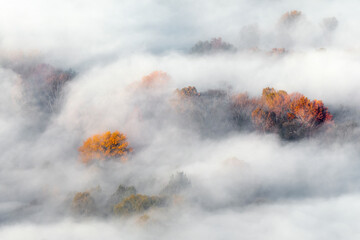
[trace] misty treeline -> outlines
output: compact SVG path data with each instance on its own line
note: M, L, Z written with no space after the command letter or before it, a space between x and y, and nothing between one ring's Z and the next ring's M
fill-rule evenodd
M157 195L151 196L138 193L134 186L119 185L115 192L108 196L102 192L101 186L99 186L84 192L76 192L70 203L68 205L72 214L77 217L105 216L124 216L141 215L140 219L147 219L150 217L145 213L152 209L168 207L172 205L176 205L182 202L187 189L191 186L190 180L187 177L183 172L177 172L176 174L172 175L169 181Z
M190 86L176 89L170 89L172 80L169 74L162 71L154 71L127 87L127 91L133 102L128 103L135 113L137 121L146 121L151 119L157 122L165 122L197 134L202 138L218 139L233 134L238 134L255 131L259 134L275 134L285 141L297 141L303 139L324 135L336 137L357 128L357 123L349 117L348 111L353 111L349 108L336 106L330 109L320 100L313 100L308 98L300 93L289 93L266 86L258 96L250 96L245 92L235 92L230 88L209 89L200 91L194 86ZM69 199L66 204L75 216L128 216L134 214L141 214L143 219L148 219L146 212L152 209L159 209L171 206L172 204L181 202L183 190L190 186L190 182L184 173L177 173L163 189L156 195L149 195L137 192L133 186L120 185L116 191L110 197L103 193L100 187L75 193ZM2 64L19 75L17 86L22 94L15 98L24 108L50 115L55 114L61 110L61 100L67 83L75 79L76 75L73 70L61 70L47 64L29 61L17 62L6 61ZM137 142L129 142L122 126L118 125L118 131L107 131L91 136L81 144L78 149L80 161L88 166L98 162L121 162L132 161L132 156L137 153ZM222 45L221 40L217 44Z
M16 98L16 100L21 102L25 110L31 112L31 111L45 113L45 114L57 112L60 107L60 101L65 84L76 76L76 72L71 69L65 70L57 68L49 64L47 64L33 57L16 56L16 55L10 58L4 58L0 59L3 68L12 70L14 72L19 75L18 81L19 89L21 90Z
M159 90L169 83L170 78L167 73L160 71L155 71L144 77L141 82L131 85L135 95L140 94L147 95L145 99L137 103L135 107L140 120L157 116L148 114L149 109L142 106L153 102L168 105L166 116L174 116L182 126L196 132L205 137L218 137L234 131L244 130L248 131L257 130L264 133L275 133L285 140L297 140L314 135L325 125L330 128L333 123L332 116L321 100L311 100L299 93L293 93L289 94L285 91L272 88L264 88L261 97L249 97L247 93L234 93L228 90L213 89L200 92L193 86L176 89L169 98L161 97ZM109 158L121 158L123 162L133 150L129 145L125 133L107 131L102 134L98 134L88 138L79 149L82 162L87 163L95 159L105 160Z
M278 44L281 46L275 46L270 50L261 50L259 46L262 39L260 28L257 24L252 24L243 26L239 34L239 39L237 44L232 44L225 41L221 38L213 38L209 41L200 41L193 46L190 50L191 54L201 55L205 54L226 53L235 53L241 51L248 51L258 53L263 52L270 55L282 55L288 52L288 48L292 47L294 41L296 41L297 32L302 30L311 24L307 19L305 14L297 10L293 10L284 13L279 19L274 28L275 34L278 39ZM338 21L336 17L325 17L318 24L322 30L322 33L318 33L323 37L323 46L318 48L322 51L331 41L332 36L338 27Z

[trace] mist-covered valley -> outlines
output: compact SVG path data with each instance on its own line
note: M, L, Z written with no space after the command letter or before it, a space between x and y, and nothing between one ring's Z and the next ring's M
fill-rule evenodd
M358 93L360 72L357 1L229 1L222 3L211 1L72 1L16 0L2 3L0 27L0 162L0 239L229 239L356 239L360 234L357 224L360 218L359 196L360 164L360 98Z

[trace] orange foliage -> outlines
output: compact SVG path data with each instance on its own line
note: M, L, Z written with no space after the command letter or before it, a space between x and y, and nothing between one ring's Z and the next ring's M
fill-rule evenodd
M103 134L95 135L87 139L82 146L78 149L81 156L82 162L86 163L92 160L97 159L104 160L110 158L116 158L121 157L122 160L125 161L127 160L127 154L133 151L133 149L128 147L127 139L125 135L117 131L112 133L109 131Z
M311 101L307 98L303 96L302 96L296 100L292 101L290 105L290 112L287 117L291 120L295 119L299 121L309 127L314 127L324 122L333 120L332 119L332 115L328 112L328 110L324 105L322 101L316 100Z
M195 106L195 98L200 97L200 94L194 86L190 86L180 89L176 89L175 94L176 96L171 101L172 106L179 112L183 113L185 112L194 110Z
M176 92L178 96L182 98L187 97L201 96L200 95L200 93L198 93L196 88L194 86L191 86L183 88L181 90L177 89Z
M141 82L141 86L145 88L150 88L157 87L165 85L169 82L170 78L169 75L164 72L160 71L154 71L148 75L143 77Z
M287 26L293 25L295 23L302 17L302 15L301 11L293 10L294 11L287 12L281 16L280 23Z
M324 105L322 101L316 100L311 101L303 95L296 93L288 95L284 90L277 91L272 88L264 88L259 106L252 112L252 119L255 126L259 129L264 131L277 132L281 131L288 137L293 138L292 133L295 133L299 135L310 133L323 123L332 121L332 116Z
M284 48L274 48L267 54L272 55L283 55L287 53L288 51Z
M281 90L277 91L273 88L264 88L263 91L261 101L262 99L263 104L265 104L267 108L274 112L278 115L285 111L290 103L290 97L287 93L286 91Z

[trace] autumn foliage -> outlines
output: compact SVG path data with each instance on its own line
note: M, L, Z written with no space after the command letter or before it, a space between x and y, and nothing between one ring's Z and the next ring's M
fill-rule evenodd
M275 132L280 134L284 139L294 139L312 134L313 132L323 124L332 120L332 116L324 105L322 101L316 100L312 101L299 93L289 94L282 90L277 91L272 88L265 88L259 102L259 106L252 112L252 119L253 123L257 129L268 132Z
M95 135L87 139L82 146L78 149L80 153L82 162L86 163L92 160L97 159L104 160L112 158L121 158L121 160L126 161L128 154L133 151L129 146L129 144L125 135L117 131L112 133L109 131L102 134Z
M282 15L280 19L280 24L286 27L290 27L297 23L301 18L302 17L302 13L301 11L293 10L288 12L287 12Z
M170 77L167 73L160 71L153 71L153 72L148 75L147 75L142 78L140 86L144 88L149 88L160 87L165 85L169 82L170 78Z

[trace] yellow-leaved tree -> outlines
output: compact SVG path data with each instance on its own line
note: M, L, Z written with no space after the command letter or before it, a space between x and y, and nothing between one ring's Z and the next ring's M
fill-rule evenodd
M129 146L126 136L118 131L113 132L107 131L106 133L100 134L95 135L87 139L83 144L78 150L80 153L82 162L87 163L92 160L98 159L100 160L104 160L112 158L119 158L123 161L127 161L127 155L134 150Z

